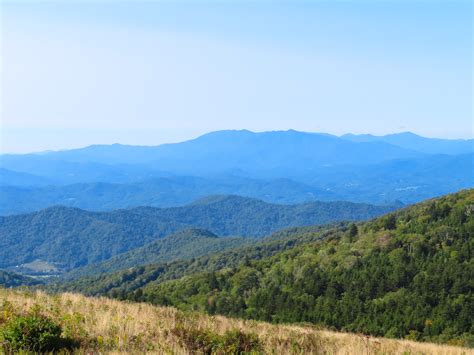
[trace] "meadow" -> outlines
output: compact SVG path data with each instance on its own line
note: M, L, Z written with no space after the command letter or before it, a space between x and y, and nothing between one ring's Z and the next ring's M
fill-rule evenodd
M233 319L220 316L209 316L198 313L182 312L172 307L160 307L147 304L126 302L103 298L86 297L78 294L66 293L50 295L43 292L14 289L0 289L0 342L5 352L12 351L5 337L9 333L5 331L16 318L24 316L47 318L61 327L61 337L67 346L58 352L67 353L141 353L174 354L202 353L209 354L234 354L243 352L257 354L440 354L448 355L463 354L474 354L474 350L453 346L393 339L371 337L360 334L336 332L305 324L293 325L276 325L257 321Z

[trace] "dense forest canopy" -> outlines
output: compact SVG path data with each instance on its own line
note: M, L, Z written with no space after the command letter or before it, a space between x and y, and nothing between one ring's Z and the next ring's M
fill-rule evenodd
M186 260L210 254L255 243L254 239L241 237L220 237L207 230L193 228L183 230L172 234L143 246L115 256L102 262L88 265L84 267L73 270L63 277L71 278L80 275L94 275L121 270L142 265L170 262L180 260Z
M172 233L191 228L199 228L208 230L220 236L262 237L280 229L288 227L321 224L342 220L364 220L394 210L398 206L378 206L345 202L315 202L293 205L280 205L267 203L259 200L235 196L216 196L181 207L165 208L141 207L132 209L107 212L93 212L58 206L28 214L0 217L0 267L4 268L39 260L60 264L67 270L106 260L114 256L142 246Z
M37 285L41 283L40 281L32 278L17 274L17 273L7 271L3 270L0 270L0 286L4 287L8 287L27 286Z

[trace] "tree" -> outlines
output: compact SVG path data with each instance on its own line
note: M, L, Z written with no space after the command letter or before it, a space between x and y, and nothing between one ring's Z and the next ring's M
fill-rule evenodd
M396 227L396 221L397 223L396 217L394 214L390 214L383 219L383 228L387 230L394 230Z
M355 224L351 224L349 228L349 234L350 240L352 243L353 238L357 236L358 234L358 228Z

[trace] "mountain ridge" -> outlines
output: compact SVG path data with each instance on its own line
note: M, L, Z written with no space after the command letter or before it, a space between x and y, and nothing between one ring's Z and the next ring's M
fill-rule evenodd
M383 136L379 136L368 134L346 134L341 136L341 138L350 140L356 142L384 142L408 149L414 149L427 154L464 154L474 152L474 139L451 139L429 138L421 136L411 132L400 132L402 133L388 134Z
M80 275L95 275L103 273L107 273L149 264L167 263L182 260L187 260L198 257L224 251L230 249L238 248L253 244L254 241L249 238L239 237L220 237L213 233L207 230L198 228L189 228L171 234L142 246L114 256L104 261L97 263L85 266L67 273L67 278L74 278Z
M256 132L244 131L215 131L181 143L171 143L155 146L98 145L77 149L45 153L40 155L35 154L19 155L2 155L0 158L5 168L16 170L30 160L34 162L38 160L57 162L62 160L70 163L121 164L152 164L160 166L160 170L178 173L206 174L235 169L241 169L252 172L278 171L285 168L295 168L305 170L335 162L357 164L383 161L394 158L419 157L424 154L380 142L365 142L357 143L335 136L293 131Z
M365 219L394 210L398 206L379 206L342 202L314 202L309 204L289 205L280 205L270 204L260 200L232 196L224 200L208 205L194 205L166 208L140 207L129 209L120 209L107 212L91 212L80 209L61 206L52 207L36 212L25 214L0 217L0 267L12 267L37 260L62 264L67 269L75 268L108 259L113 256L141 246L183 229L196 228L207 229L220 236L262 237L281 228L304 225L323 224L341 220L356 220Z

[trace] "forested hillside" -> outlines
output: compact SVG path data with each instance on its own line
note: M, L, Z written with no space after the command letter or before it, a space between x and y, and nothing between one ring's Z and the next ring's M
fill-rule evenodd
M454 341L474 345L472 314L474 310L474 189L415 206L351 228L347 232L336 231L323 242L306 244L264 260L250 262L241 266L216 272L203 273L156 285L149 284L135 297L159 304L172 305L184 309L196 309L216 314L278 322L309 322L351 331L389 337L409 337L417 340Z
M92 182L64 185L35 186L27 183L18 187L20 182L29 180L19 178L2 180L0 175L0 215L8 215L35 211L56 205L61 205L95 211L107 211L123 208L130 208L139 206L162 207L171 207L184 205L192 202L197 199L216 194L232 194L260 199L270 203L291 204L319 200L344 200L342 197L330 191L288 179L264 180L233 176L209 178L186 176L160 177L150 178L131 183ZM12 181L18 181L17 185L13 185Z
M37 285L41 283L41 282L32 278L20 275L16 273L3 270L0 270L0 286L4 287L8 287L27 286Z
M34 213L4 217L0 217L0 267L4 268L39 260L61 264L66 270L105 260L113 256L144 245L177 231L190 228L199 228L206 229L220 236L234 236L261 237L284 227L322 224L340 220L356 220L367 219L393 210L396 206L377 206L344 202L318 202L296 205L281 205L271 204L258 200L233 196L218 196L181 207L163 209L146 207L97 213L67 207L53 207Z
M231 267L236 267L244 261L262 259L299 245L324 238L328 235L327 226L317 226L315 227L304 227L292 228L277 232L261 240L256 240L252 244L213 254L206 255L188 260L180 260L170 263L153 264L130 268L119 272L96 275L96 269L87 267L75 269L63 275L60 281L49 285L48 289L54 291L70 291L79 292L89 295L104 295L125 297L130 291L134 291L152 281L158 283L205 271L213 271ZM347 223L340 223L337 228L347 229Z
M157 217L152 219L127 211L119 211L109 214L93 213L77 209L61 207L52 207L41 211L29 214L5 217L0 217L0 267L9 267L30 262L38 259L44 261L57 263L67 269L73 268L106 259L112 256L143 245L165 235L186 227L182 224Z
M467 190L435 200L431 200L373 220L369 222L330 228L294 230L269 238L260 245L200 258L192 261L143 267L116 274L78 280L65 288L92 294L106 294L117 297L175 306L182 309L276 322L309 322L345 330L389 337L398 337L473 345L474 275L474 190Z
M122 254L117 255L101 263L93 264L77 269L67 275L69 278L75 275L91 275L111 272L148 264L164 263L179 260L186 260L205 255L216 253L225 250L252 244L254 240L242 237L220 237L206 230L198 229L185 229L145 245Z

